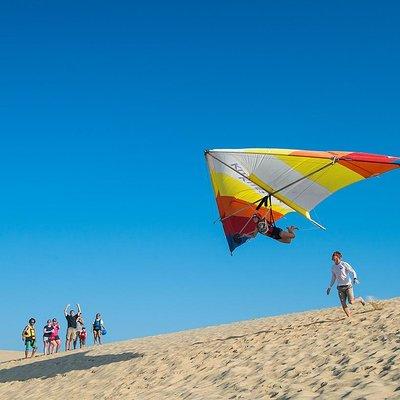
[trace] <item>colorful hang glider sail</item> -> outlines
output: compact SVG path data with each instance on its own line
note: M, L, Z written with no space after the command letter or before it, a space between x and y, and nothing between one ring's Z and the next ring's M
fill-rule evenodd
M286 214L296 211L320 227L324 228L310 217L310 211L319 203L335 192L349 185L367 178L379 175L400 167L400 158L388 156L363 153L336 151L314 151L253 148L255 149L235 149L207 150L205 154L220 216L231 253L232 251L247 240L246 235L254 232L255 226L252 217L256 211L271 222L277 221ZM238 241L238 236L243 237Z

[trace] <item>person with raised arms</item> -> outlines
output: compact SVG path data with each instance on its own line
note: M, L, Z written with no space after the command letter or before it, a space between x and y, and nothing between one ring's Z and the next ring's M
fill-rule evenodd
M78 313L77 311L76 315L74 310L70 310L69 314L68 311L69 306L70 308L70 303L65 307L64 312L64 314L66 318L67 322L67 330L65 348L66 351L71 350L73 342L74 342L76 336L77 324L77 319L80 317L81 313L81 309L79 304L77 304Z

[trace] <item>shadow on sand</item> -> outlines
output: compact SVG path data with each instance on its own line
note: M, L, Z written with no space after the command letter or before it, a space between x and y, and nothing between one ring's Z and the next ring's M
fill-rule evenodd
M5 383L15 381L25 381L31 379L45 379L54 377L58 375L62 375L72 371L78 371L87 370L105 365L144 357L144 354L130 352L118 354L100 355L87 355L88 351L75 353L61 357L51 358L37 357L34 363L16 366L6 369L0 370L0 383Z

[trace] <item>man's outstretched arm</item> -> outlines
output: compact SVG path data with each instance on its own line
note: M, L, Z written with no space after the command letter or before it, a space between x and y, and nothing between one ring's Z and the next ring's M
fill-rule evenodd
M70 304L67 304L64 310L64 315L67 316L68 310L68 309L70 306Z

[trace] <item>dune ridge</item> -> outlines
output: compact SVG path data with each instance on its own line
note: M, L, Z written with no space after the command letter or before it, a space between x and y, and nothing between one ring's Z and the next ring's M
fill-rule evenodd
M94 399L244 399L400 399L400 297L390 300L375 302L364 307L360 305L353 307L354 313L352 319L345 319L342 310L335 308L259 319L108 344L67 353L25 360L9 361L0 364L0 399L39 399L43 398Z

